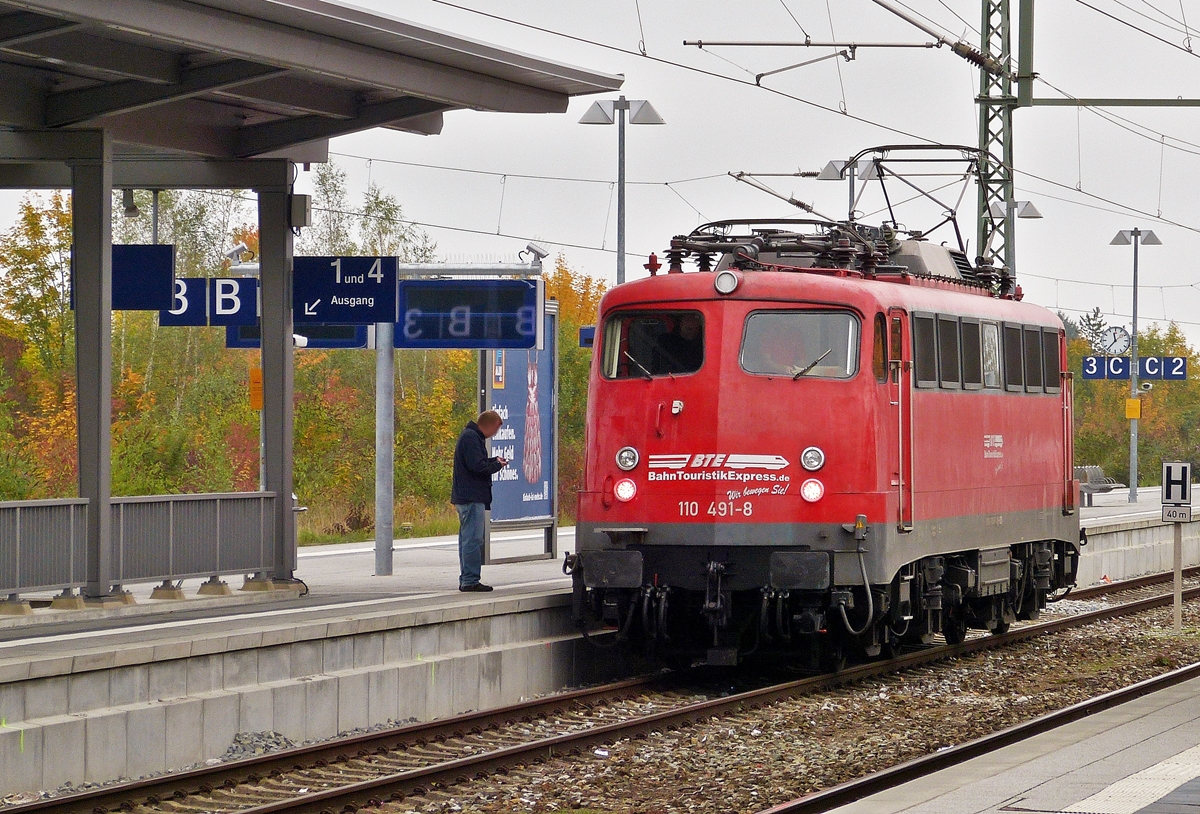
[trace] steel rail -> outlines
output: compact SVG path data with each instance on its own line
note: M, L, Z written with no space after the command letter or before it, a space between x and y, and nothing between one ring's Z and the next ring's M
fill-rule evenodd
M1087 599L1128 590L1133 590L1171 582L1173 578L1173 572L1168 571L1089 587L1081 589L1074 589L1063 599ZM1184 568L1182 574L1185 579L1200 576L1200 567Z
M375 803L439 789L516 765L538 763L550 758L579 753L583 750L619 739L641 737L655 731L672 731L712 717L760 707L816 690L851 683L947 659L959 657L1099 621L1140 612L1170 604L1172 595L1163 595L1014 630L1002 635L980 636L952 646L933 648L906 654L892 660L861 665L834 674L811 677L718 699L712 699L622 722L608 724L425 767L409 770L240 810L238 814L274 814L281 812L316 814L341 811L347 806ZM1186 592L1188 598L1200 596L1200 587Z
M914 759L863 777L762 810L757 814L819 814L971 760L1010 745L1200 676L1200 661L1044 715L977 739Z
M186 793L254 782L275 772L338 762L403 746L420 745L520 721L531 721L556 712L587 708L599 702L618 701L666 681L664 674L655 674L558 694L541 699L444 719L407 725L379 732L368 733L306 746L296 747L219 765L199 768L78 793L59 796L31 803L0 807L2 814L49 812L68 814L92 814L99 810L122 810L131 799L164 800Z
M293 799L239 809L239 814L265 814L282 811L307 812L340 811L343 806L400 794L420 793L508 767L573 753L620 738L641 736L657 730L672 730L712 716L750 709L800 695L962 656L1075 627L1169 605L1174 596L1165 594L1016 629L1003 634L978 636L962 643L919 650L887 660L855 666L836 673L809 677L556 736L306 794ZM518 721L530 721L555 713L621 699L668 681L666 676L654 675L561 694L533 702L289 749L253 758L3 808L4 814L25 814L48 811L77 814L127 810L132 801L158 802L255 782L265 777L287 771L337 765L356 759L496 728ZM1142 587L1147 577L1098 587L1103 594ZM1184 599L1200 596L1200 587L1185 590Z

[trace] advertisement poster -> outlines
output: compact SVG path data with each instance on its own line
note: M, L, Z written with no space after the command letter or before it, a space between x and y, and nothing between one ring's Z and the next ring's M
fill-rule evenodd
M490 384L491 408L500 414L503 424L496 436L491 439L491 454L506 458L510 462L504 469L493 475L492 521L524 520L553 517L555 481L554 397L557 350L556 314L546 313L544 350L495 350L490 353Z

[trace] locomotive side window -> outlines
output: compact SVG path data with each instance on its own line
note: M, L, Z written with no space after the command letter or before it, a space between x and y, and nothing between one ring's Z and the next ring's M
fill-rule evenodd
M959 324L956 318L939 317L937 321L938 327L938 340L940 384L946 388L958 388L961 382L959 336Z
M916 382L918 387L936 387L938 382L935 319L931 316L913 316L913 341Z
M883 314L877 314L874 323L874 338L872 362L874 375L877 381L882 382L887 381L888 373L887 332L886 320Z
M1059 340L1059 335L1057 331L1043 330L1042 334L1043 364L1046 391L1054 393L1061 392L1061 378Z
M747 372L760 375L846 379L856 374L860 353L858 320L850 313L830 311L758 311L750 314L746 319L740 357L741 366Z
M1004 364L1006 389L1013 391L1020 391L1024 389L1024 362L1022 342L1022 326L1005 325L1003 330L1004 342Z
M602 372L606 378L650 378L658 376L695 373L702 366L704 355L704 323L702 314L697 311L624 311L610 316L605 325Z
M980 325L981 333L981 342L983 385L987 388L1001 388L1001 358L999 326L995 323L985 322Z
M979 389L983 384L983 374L980 323L972 320L963 319L961 325L961 346L963 385L965 389Z
M1043 384L1043 367L1041 333L1038 328L1024 328L1024 355L1026 392L1041 392Z

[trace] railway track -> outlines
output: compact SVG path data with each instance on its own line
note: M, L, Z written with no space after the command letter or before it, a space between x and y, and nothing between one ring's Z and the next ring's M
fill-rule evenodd
M654 676L568 693L520 705L282 751L260 757L4 808L5 814L33 812L238 812L244 814L275 812L342 812L414 795L444 792L449 786L560 756L575 754L609 742L687 727L702 720L761 707L781 700L1006 645L1074 627L1169 605L1173 598L1168 594L1140 598L1102 609L1016 628L1002 635L974 637L961 644L913 651L891 660L860 665L835 674L814 676L711 699L673 687L671 677ZM949 759L968 759L989 746L981 744L953 748L865 779L795 801L779 811L819 812L914 777ZM1169 579L1170 575L1117 583L1074 593L1071 598L1087 599L1102 595L1140 591ZM1096 709L1103 699L1095 699L1073 713L1078 717ZM1197 666L1167 674L1182 682ZM1024 735L1008 730L1010 740L1044 730L1030 728ZM1200 596L1200 586L1185 591L1185 599Z

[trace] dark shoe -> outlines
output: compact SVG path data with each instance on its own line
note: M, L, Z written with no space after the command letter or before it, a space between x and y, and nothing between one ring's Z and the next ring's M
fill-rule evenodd
M462 592L489 592L494 589L490 586L480 583L475 583L475 584L464 586L460 586L459 590Z

